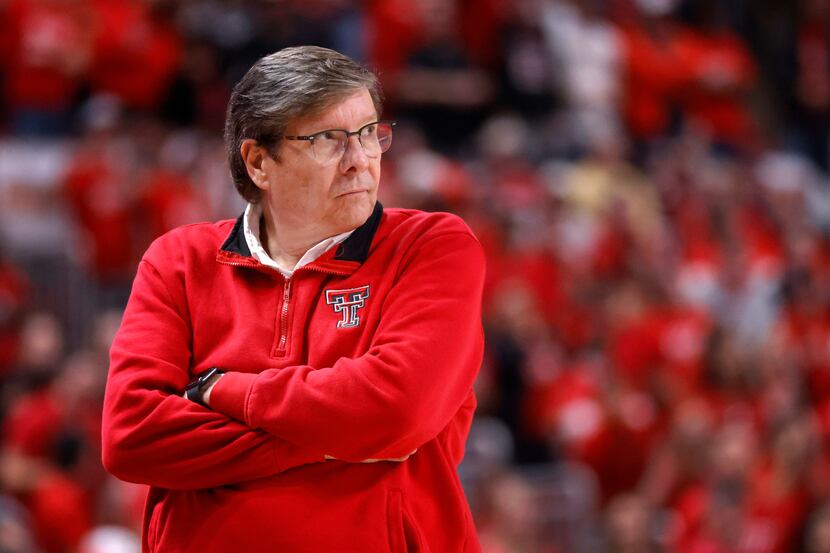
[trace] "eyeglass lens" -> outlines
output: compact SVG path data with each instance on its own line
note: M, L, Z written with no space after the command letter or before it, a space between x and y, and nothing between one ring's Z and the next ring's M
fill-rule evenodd
M387 151L392 144L392 125L387 123L373 123L360 129L357 136L366 156L374 158ZM329 161L343 154L348 146L349 134L342 130L331 130L316 134L312 143L312 149L315 157L320 161Z

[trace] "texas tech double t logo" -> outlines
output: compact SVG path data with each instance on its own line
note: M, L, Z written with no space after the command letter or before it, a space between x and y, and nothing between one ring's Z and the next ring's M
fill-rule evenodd
M365 302L369 295L369 285L360 287L342 290L325 290L326 304L334 306L334 312L342 314L342 319L337 322L337 328L351 328L359 326L360 320L358 314L358 310L365 307Z

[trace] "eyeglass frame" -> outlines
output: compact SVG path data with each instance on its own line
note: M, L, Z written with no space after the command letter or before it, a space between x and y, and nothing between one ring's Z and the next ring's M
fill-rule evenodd
M366 128L373 125L384 124L389 125L393 130L397 123L395 120L380 120L368 123L362 126L357 131L349 131L345 129L327 129L319 131L309 135L286 135L282 137L283 139L297 141L307 141L311 143L313 153L314 140L321 134L334 131L343 132L346 134L345 146L339 156L344 155L348 148L351 136L357 136L359 144L366 155L366 148L364 147L359 134ZM331 162L337 158L336 156L327 162ZM385 152L381 151L379 155Z

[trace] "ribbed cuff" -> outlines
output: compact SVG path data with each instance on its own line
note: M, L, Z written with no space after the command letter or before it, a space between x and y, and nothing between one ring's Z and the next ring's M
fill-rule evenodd
M227 372L219 379L211 390L210 395L210 409L225 414L249 425L246 415L246 404L249 393L257 376L255 373Z

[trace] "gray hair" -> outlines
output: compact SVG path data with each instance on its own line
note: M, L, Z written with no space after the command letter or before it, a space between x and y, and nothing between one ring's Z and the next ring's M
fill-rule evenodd
M358 90L366 88L369 92L379 116L382 109L382 95L377 76L352 59L333 50L315 46L286 47L257 61L234 87L227 107L224 136L231 173L236 189L245 200L254 203L259 201L260 192L249 176L240 151L243 140L252 139L268 147L275 158L278 154L276 146L281 139L289 122L298 117L319 113Z

